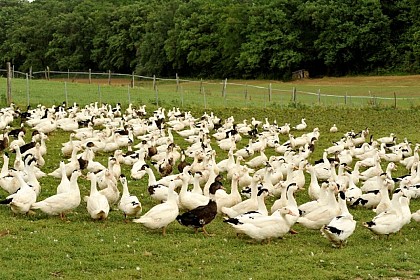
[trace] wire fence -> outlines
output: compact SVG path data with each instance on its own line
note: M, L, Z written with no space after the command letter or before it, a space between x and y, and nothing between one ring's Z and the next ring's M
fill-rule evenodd
M18 105L51 104L57 104L62 102L84 104L88 104L92 102L109 103L133 103L154 104L158 106L191 106L207 108L223 107L228 108L249 108L256 107L263 108L287 106L350 106L354 107L373 106L383 106L405 108L420 106L420 85L412 87L390 86L382 87L374 86L365 88L349 86L342 86L316 87L312 85L303 85L278 82L261 81L237 82L226 79L219 81L181 79L176 74L174 79L143 76L132 74L123 74L107 72L103 73L66 71L52 71L48 70L26 73L12 70L12 101ZM0 89L1 103L5 103L6 89L6 78L0 78ZM7 77L7 70L0 69L0 77Z

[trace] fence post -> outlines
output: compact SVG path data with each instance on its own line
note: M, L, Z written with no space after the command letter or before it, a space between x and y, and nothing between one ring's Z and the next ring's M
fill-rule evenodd
M183 108L184 103L184 99L183 95L184 91L183 92L183 88L181 85L180 89L181 95L181 108Z
M156 90L156 77L157 76L153 75L153 89Z
M245 99L246 100L247 100L248 94L248 86L246 82L245 87L245 97L244 95Z
M70 72L68 68L68 74L67 72L68 76L68 81L70 81Z
M32 66L30 66L29 71L29 77L31 80L32 76Z
M227 78L224 80L222 92L222 96L224 97L224 107L226 107L226 92L227 82Z
M109 70L108 73L108 85L111 85L111 70Z
M201 77L200 82L200 86L199 93L202 94L203 93L202 90L203 79Z
M397 101L396 92L394 92L394 109L398 108L397 107Z
M66 107L68 103L68 95L67 86L67 82L64 82L65 97Z
M134 71L132 73L132 88L134 88L135 84L135 80Z
M16 66L12 65L12 79L16 78L15 77L14 75L15 71L14 67Z
M226 93L227 81L227 77L223 82L222 92L222 96L225 97L226 97Z
M50 69L48 65L47 68L47 80L50 80Z
M91 69L89 69L89 84L91 84Z
M270 82L269 87L269 102L271 102L272 96L272 85Z
M296 103L296 87L293 87L292 94L292 99L293 103Z
M321 100L320 90L319 88L317 94L318 92L318 104L320 104Z
M11 63L9 62L7 62L7 84L6 101L8 105L10 105L12 97L11 98L12 84L12 78L11 67Z
M160 107L159 106L159 102L158 93L158 88L156 84L155 86L155 92L156 102L156 106Z
M345 92L344 100L344 104L347 105L347 92Z
M244 93L245 101L245 107L248 107L248 85L246 82L245 87L245 95ZM249 99L251 99L251 95L249 95Z
M204 97L204 108L207 109L207 108L206 93L204 88L203 86L202 90Z
M27 72L26 75L26 85L27 101L27 105L28 107L30 103L29 96L29 76Z

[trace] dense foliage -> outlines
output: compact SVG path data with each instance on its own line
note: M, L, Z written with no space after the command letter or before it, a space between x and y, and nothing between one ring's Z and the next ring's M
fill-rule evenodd
M20 71L27 71L31 66L35 70L41 70L48 66L52 69L67 70L96 70L164 76L174 76L176 72L183 77L286 78L291 77L291 72L300 69L308 69L311 76L330 75L335 76L352 74L415 73L420 70L420 6L416 0L381 1L377 0L350 1L310 0L306 1L292 0L129 0L122 1L112 0L95 1L91 0L33 0L0 0L0 53L1 65L10 60Z

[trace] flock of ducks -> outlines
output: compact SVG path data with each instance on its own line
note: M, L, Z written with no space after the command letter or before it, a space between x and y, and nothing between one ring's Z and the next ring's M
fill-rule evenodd
M120 104L114 105L93 103L84 107L63 105L50 107L40 106L23 112L14 105L0 110L0 129L4 131L0 138L0 149L3 153L3 165L0 172L0 186L7 195L0 202L9 206L13 214L28 214L38 210L50 215L58 215L64 220L66 214L80 206L83 199L90 217L95 220L106 220L112 208L123 212L125 222L131 221L152 229L161 229L165 236L167 226L176 220L181 224L209 235L205 228L218 215L224 216L224 221L238 234L243 234L261 242L284 236L288 233L298 233L293 228L295 224L320 231L336 247L342 247L355 230L356 223L349 209L363 208L372 209L376 216L362 225L378 235L389 235L399 231L412 220L420 221L420 211L411 213L409 201L420 196L420 179L419 144L413 145L406 139L398 143L394 133L374 140L367 128L358 133L351 131L345 133L332 145L324 149L322 160L309 161L320 137L320 130L316 127L310 130L304 117L295 127L286 122L283 126L253 118L249 121L236 122L233 116L222 120L212 113L196 118L189 112L181 112L178 107L171 110L160 108L148 115L145 106L136 107L131 104L124 110ZM49 137L60 130L69 133L69 141L61 145L63 159L54 170L46 174L43 170ZM147 192L156 204L145 212L138 197L132 194L123 170L129 170L131 179L147 181ZM41 185L38 180L46 175L59 179L55 194L40 201ZM79 177L90 181L89 195L80 196ZM307 187L309 201L298 204L295 194ZM407 169L406 175L398 178L392 175L397 165ZM106 165L94 160L97 154L109 156ZM339 131L335 123L328 132L336 136ZM275 197L270 209L266 203L266 197ZM217 151L225 151L227 158L217 158ZM14 163L10 162L9 153L15 153ZM229 192L223 185L224 180L229 182ZM27 143L24 137L31 133L31 140ZM20 125L13 127L20 120Z

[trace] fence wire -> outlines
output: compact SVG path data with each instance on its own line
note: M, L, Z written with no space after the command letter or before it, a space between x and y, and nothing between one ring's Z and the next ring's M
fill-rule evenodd
M12 99L16 104L25 105L45 103L46 98L50 104L77 103L82 105L96 102L113 104L117 103L152 104L159 106L172 106L181 107L188 106L208 108L224 107L229 108L264 108L301 105L310 106L349 106L353 107L374 106L400 107L407 108L420 105L420 99L417 95L401 93L401 88L396 88L393 95L388 92L386 96L377 88L374 93L366 89L367 95L355 95L347 92L337 93L333 87L322 92L318 88L315 92L304 87L293 86L283 83L266 83L251 81L245 84L227 80L190 80L177 77L175 79L113 73L109 72L105 73L62 71L44 71L25 73L13 71L12 88ZM6 78L0 78L0 94L2 98L1 103L5 102L4 97L6 93ZM0 77L7 77L7 71L0 68ZM349 88L349 92L353 90Z

